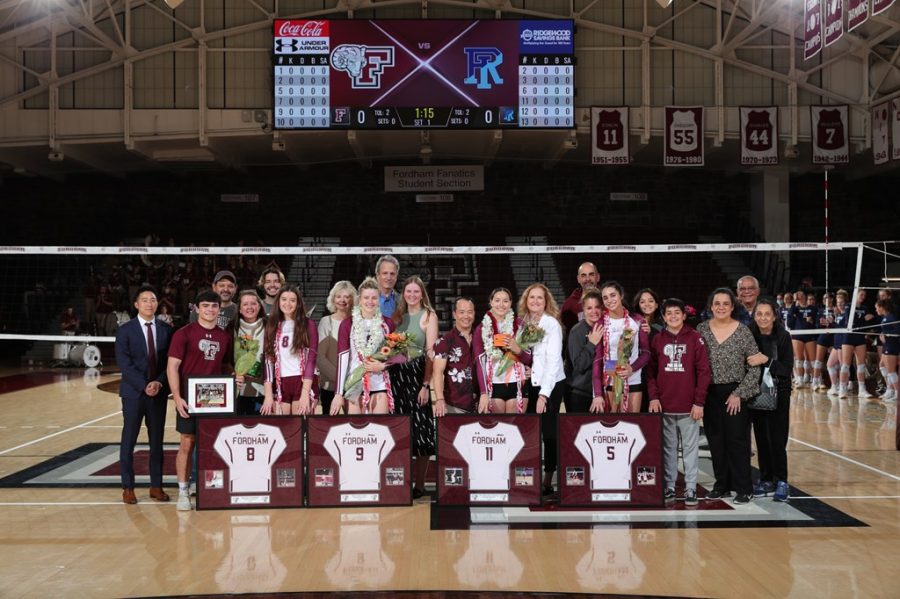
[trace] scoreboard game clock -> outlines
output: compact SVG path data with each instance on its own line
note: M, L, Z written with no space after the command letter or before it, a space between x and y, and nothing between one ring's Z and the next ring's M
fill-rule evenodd
M305 129L420 129L575 128L574 85L574 22L568 20L275 20L273 40L274 128L280 130Z
M559 476L560 506L580 506L655 507L664 505L663 494L664 476L662 450L662 416L658 414L635 414L618 413L597 415L559 414Z

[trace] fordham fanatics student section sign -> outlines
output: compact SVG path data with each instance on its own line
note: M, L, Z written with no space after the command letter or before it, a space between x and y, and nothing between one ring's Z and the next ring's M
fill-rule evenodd
M779 161L777 140L778 140L777 107L740 107L741 129L741 165L777 165Z
M592 165L626 165L630 163L628 136L629 107L591 107L592 156Z
M703 106L693 107L682 107L666 106L665 111L665 133L664 166L704 166L703 132L704 112Z
M448 415L438 420L437 501L443 505L536 505L541 503L541 442L540 417L536 415Z
M812 164L849 164L848 106L844 105L840 106L810 106L812 137Z
M303 493L302 417L297 416L265 417L233 417L199 416L198 421L197 442L198 456L197 509L281 507L303 507Z
M560 505L581 506L621 506L626 507L659 506L663 504L662 416L657 414L561 414L559 420L559 473Z
M410 505L412 501L411 486L411 423L408 415L368 415L364 416L316 416L308 418L308 506L401 505Z

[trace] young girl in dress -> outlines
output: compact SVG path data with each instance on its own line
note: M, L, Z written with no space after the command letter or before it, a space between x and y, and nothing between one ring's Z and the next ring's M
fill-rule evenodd
M473 334L473 352L476 357L476 368L481 392L478 407L478 413L525 413L527 401L523 389L526 379L525 367L531 366L531 352L524 350L516 341L516 337L523 325L522 320L515 317L512 308L512 296L506 288L495 288L489 298L490 309L485 315ZM511 366L498 373L498 367L512 360Z
M316 406L313 385L318 345L318 335L315 323L307 317L307 310L298 287L288 286L281 289L277 295L266 326L265 343L266 366L265 399L260 413L264 415L271 414L281 414L310 415Z

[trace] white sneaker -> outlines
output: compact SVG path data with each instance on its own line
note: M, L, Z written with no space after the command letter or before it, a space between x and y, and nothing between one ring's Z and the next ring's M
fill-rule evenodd
M808 375L804 375L801 380L801 385L804 387L809 387L810 385L810 378Z
M827 395L830 397L838 397L839 393L839 386L837 385L832 385L831 387L827 389Z
M865 387L861 387L860 391L858 393L858 398L861 399L869 399L875 397L866 390Z
M897 403L897 395L895 390L891 389L882 396L882 401L886 403Z
M177 501L176 508L179 511L191 511L192 507L190 497L187 493L180 493Z
M849 396L848 386L844 385L840 385L839 391L838 394L839 398L848 398Z

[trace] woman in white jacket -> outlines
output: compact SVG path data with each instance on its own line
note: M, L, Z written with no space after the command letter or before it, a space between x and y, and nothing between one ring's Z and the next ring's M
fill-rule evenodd
M559 318L559 309L554 298L547 287L538 282L528 287L519 300L517 311L525 326L534 325L545 331L542 340L532 347L532 361L528 390L529 406L534 406L537 413L542 415L542 433L544 444L544 467L543 488L544 494L553 494L552 480L557 467L558 442L556 438L557 420L563 394L565 374L562 356L563 336Z

